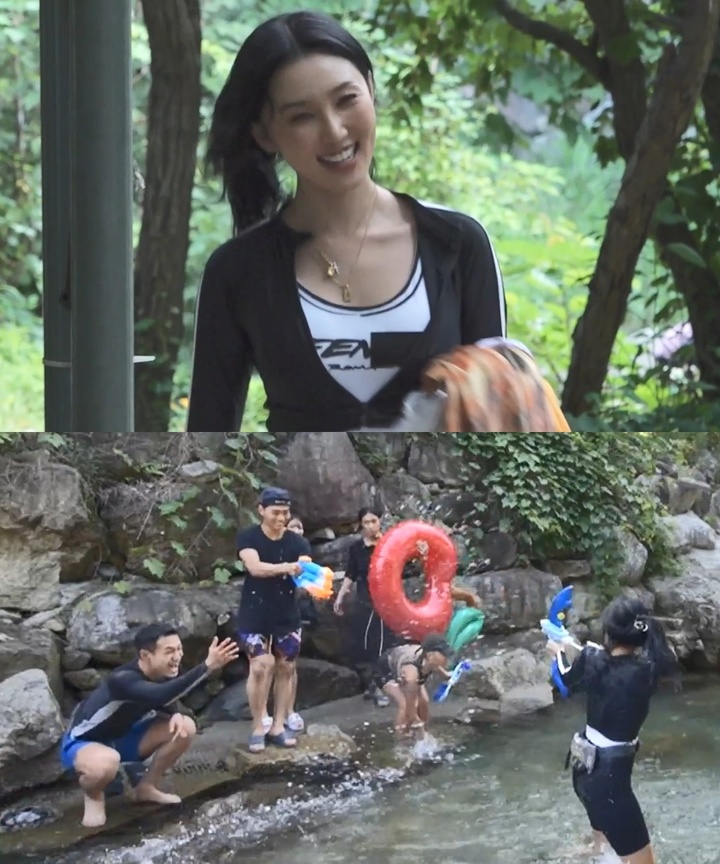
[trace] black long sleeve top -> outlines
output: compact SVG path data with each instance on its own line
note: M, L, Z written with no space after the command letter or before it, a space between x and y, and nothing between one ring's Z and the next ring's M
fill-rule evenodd
M299 298L295 273L295 249L312 235L292 230L278 214L221 245L208 260L197 299L191 389L187 430L233 432L240 428L251 375L256 369L266 389L269 431L338 431L388 427L400 417L405 396L419 385L421 371L430 360L461 345L489 337L505 336L506 304L497 258L484 228L473 218L457 211L424 204L408 196L397 195L409 203L416 219L419 251L430 307L430 324L411 346L398 373L365 404L342 387L321 364Z
M135 722L158 713L170 717L177 709L176 702L204 681L210 673L206 664L202 663L182 675L159 682L148 680L135 660L114 669L108 676L75 710L72 717L69 730L74 738L103 743L108 743L125 735Z

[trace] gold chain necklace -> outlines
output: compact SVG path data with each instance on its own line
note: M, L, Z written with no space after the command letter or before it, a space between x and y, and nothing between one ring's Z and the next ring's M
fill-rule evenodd
M365 218L365 227L358 250L352 265L349 269L347 280L343 281L339 279L339 267L337 262L329 257L323 250L317 247L317 250L326 267L325 274L328 279L341 289L343 302L347 304L351 303L352 299L349 281L356 267L368 233L372 216L374 212L378 197L378 189L376 185L372 204Z

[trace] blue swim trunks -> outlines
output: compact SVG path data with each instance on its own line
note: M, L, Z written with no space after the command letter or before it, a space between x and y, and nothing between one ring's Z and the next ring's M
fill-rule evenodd
M74 764L77 753L86 745L92 743L101 743L114 749L119 753L121 763L130 763L143 761L139 751L140 743L146 732L159 718L151 717L136 722L123 737L107 742L94 742L83 739L73 738L69 731L65 733L60 744L60 757L63 767L69 771L74 770Z

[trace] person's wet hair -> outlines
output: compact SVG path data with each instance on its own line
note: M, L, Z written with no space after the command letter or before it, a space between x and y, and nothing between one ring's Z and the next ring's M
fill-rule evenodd
M139 628L135 634L133 639L135 647L138 652L142 650L154 651L159 640L164 637L178 635L178 631L170 625L161 623L154 623Z
M252 133L252 126L259 121L273 76L286 66L310 55L321 55L339 57L352 63L367 81L372 80L373 70L369 57L359 42L333 18L320 12L299 11L276 16L259 25L244 42L238 53L226 82L216 102L211 123L206 161L209 169L223 179L223 193L231 207L236 234L274 215L285 201L278 176L276 154L266 153L256 142Z
M657 677L675 676L679 671L678 661L668 642L661 625L651 614L649 610L640 599L628 597L620 597L613 600L605 610L602 617L603 634L610 648L617 646L639 648L655 664Z

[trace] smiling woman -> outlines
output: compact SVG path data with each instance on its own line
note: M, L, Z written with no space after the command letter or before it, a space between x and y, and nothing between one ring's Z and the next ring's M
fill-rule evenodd
M258 27L243 44L214 109L207 163L219 175L232 210L236 236L216 250L207 263L197 301L193 372L187 430L235 432L240 426L251 373L256 368L266 388L270 431L335 431L388 428L401 416L404 398L419 385L422 369L435 357L483 338L505 335L505 300L495 253L483 227L471 217L379 186L372 177L376 128L373 64L358 41L332 18L312 11L277 16ZM296 188L293 197L283 196L277 170L281 160L295 172Z

